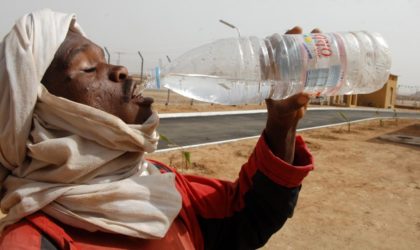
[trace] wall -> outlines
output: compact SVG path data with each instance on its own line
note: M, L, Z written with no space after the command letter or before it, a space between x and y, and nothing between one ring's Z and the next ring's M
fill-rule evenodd
M396 99L396 93L398 77L391 74L386 84L379 90L375 92L368 94L359 94L357 98L357 106L364 106L382 108L394 108L395 103Z

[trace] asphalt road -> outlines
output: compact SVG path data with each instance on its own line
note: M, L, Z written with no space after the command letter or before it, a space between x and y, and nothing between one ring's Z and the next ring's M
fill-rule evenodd
M214 142L229 140L260 135L265 125L266 117L266 113L256 113L254 114L214 115L212 116L188 117L168 118L161 118L160 125L158 129L159 133L171 140L170 146L167 142L161 140L157 149L164 149L175 146L184 146ZM299 123L298 129L308 128L321 126L341 123L345 122L339 113L342 112L349 120L353 121L378 117L394 117L395 113L389 110L382 110L378 111L372 110L323 109L319 109L311 110L311 109L306 112L305 116ZM420 119L420 112L396 112L397 117L415 118Z

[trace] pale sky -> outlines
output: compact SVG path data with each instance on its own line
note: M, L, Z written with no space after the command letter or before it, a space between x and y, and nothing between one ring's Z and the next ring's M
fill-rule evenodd
M420 33L418 25L420 24L420 1L416 0L316 0L292 0L288 1L272 0L162 0L128 0L124 1L88 0L55 1L51 0L20 0L8 1L2 0L0 11L0 38L4 37L19 17L32 11L44 8L70 13L76 13L78 21L89 38L101 46L106 46L111 53L111 63L118 63L118 53L120 54L119 63L128 67L130 72L140 72L140 58L136 52L140 50L145 59L145 69L149 69L159 64L160 59L165 65L167 56L173 59L191 49L217 39L236 36L236 31L220 23L219 18L227 21L238 27L242 36L255 36L263 38L274 33L283 33L293 26L298 25L308 32L314 27L318 27L324 32L365 30L378 32L383 35L391 48L393 64L391 72L399 76L400 90L420 91L420 51Z

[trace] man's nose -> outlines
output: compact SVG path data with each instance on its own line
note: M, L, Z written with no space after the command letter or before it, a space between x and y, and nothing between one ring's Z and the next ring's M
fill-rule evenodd
M109 74L109 78L111 81L118 82L124 81L128 76L128 71L126 67L120 66L115 66L113 65L111 69Z

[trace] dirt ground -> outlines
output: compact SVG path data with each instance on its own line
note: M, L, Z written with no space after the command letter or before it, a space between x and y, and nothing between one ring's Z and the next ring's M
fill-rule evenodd
M409 145L378 139L380 135L394 134L420 136L420 121L410 120L386 120L365 122L351 125L351 131L347 132L347 126L327 128L305 131L301 133L315 158L316 169L305 179L295 214L278 233L274 235L263 249L420 249L420 146ZM175 151L149 154L149 158L156 159L177 167L180 171L231 180L235 179L240 168L253 149L257 139L251 139L232 143L188 149L191 154L192 166L186 168L182 162L181 151Z

